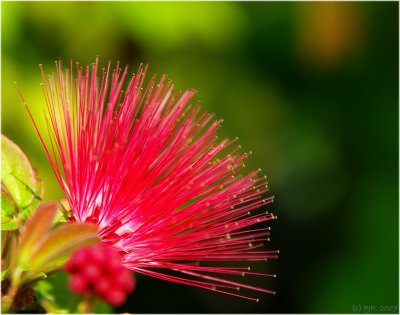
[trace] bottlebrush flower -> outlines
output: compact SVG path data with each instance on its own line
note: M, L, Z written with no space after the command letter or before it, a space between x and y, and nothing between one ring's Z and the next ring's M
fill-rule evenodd
M43 89L48 111L46 116L50 141L46 143L43 133L35 126L57 179L69 203L73 220L96 223L103 243L123 252L123 264L133 271L162 279L247 298L253 300L257 299L238 294L239 287L269 293L273 291L224 279L224 275L252 275L275 276L250 272L248 267L221 266L219 262L240 261L258 261L276 257L278 250L265 250L263 243L267 238L269 229L262 224L277 217L272 214L254 210L273 201L272 197L262 198L267 189L265 177L258 176L259 170L240 176L247 154L239 154L239 147L234 145L237 139L217 141L216 132L223 120L214 120L213 115L200 112L199 106L189 104L196 91L190 90L173 94L174 86L164 74L158 84L155 75L144 85L146 69L141 66L128 82L124 92L123 87L127 80L128 70L120 70L119 65L111 72L110 63L98 78L98 61L84 69L76 65L77 76L74 80L74 65L64 72L60 62L56 62L56 71L46 79L42 67Z

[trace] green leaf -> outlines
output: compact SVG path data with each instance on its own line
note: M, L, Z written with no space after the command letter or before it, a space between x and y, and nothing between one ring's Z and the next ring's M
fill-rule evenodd
M45 281L37 281L34 288L37 295L42 298L45 298L51 301L54 301L55 299L53 292L53 287L51 283L49 281L45 280Z
M4 215L2 213L1 220L1 230L6 231L10 230L14 230L18 229L19 225L19 220L14 218L10 218L6 216L2 216Z
M79 301L79 297L71 293L68 288L68 275L64 272L60 270L52 274L45 280L37 282L34 288L39 302L45 309L49 313L76 313L75 311Z
M36 249L31 255L29 261L29 266L33 274L37 271L47 272L61 267L69 258L72 253L80 247L90 245L96 243L100 240L97 234L97 226L89 223L65 223L52 231L44 238L40 242Z
M39 303L44 307L47 312L54 313L77 313L77 308L83 296L72 294L71 293L68 288L68 274L61 270L49 276L46 280L37 282L35 286L35 290ZM113 308L103 301L96 299L93 306L93 313L98 314L109 314L113 313Z
M34 197L31 203L26 207L21 209L20 214L21 217L24 222L38 206L40 202L42 199L44 191L43 181L37 178L36 183L35 192Z
M11 217L13 216L17 213L18 209L17 205L14 200L14 199L6 187L2 184L1 185L1 201L2 217Z
M2 148L1 157L2 161L1 165L2 177L1 182L2 224L1 226L2 230L13 230L18 228L20 223L25 221L37 207L43 196L43 181L36 179L36 172L32 167L23 151L14 143L2 134Z
M1 187L1 230L15 230L18 228L19 224L19 220L16 216L18 211L18 207L15 202L13 198L7 188L2 184Z
M22 208L29 206L32 202L34 197L34 190L36 187L36 182L35 173L27 157L19 147L9 139L2 134L1 145L1 165L2 177L1 182L7 189L17 205Z
M103 301L97 299L94 305L93 309L93 313L98 314L111 314L113 313L113 309L110 305Z

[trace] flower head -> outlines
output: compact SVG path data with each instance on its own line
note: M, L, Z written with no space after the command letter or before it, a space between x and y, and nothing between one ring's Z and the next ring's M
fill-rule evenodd
M51 165L69 203L73 220L96 223L103 243L121 252L124 265L136 272L167 280L244 297L236 292L240 287L270 293L272 291L224 279L224 275L258 274L250 272L247 267L220 266L218 262L263 260L276 257L277 251L264 249L263 242L267 240L268 230L264 223L275 218L273 214L254 210L273 201L272 197L262 197L267 190L265 177L258 176L259 170L240 175L248 154L239 153L240 146L235 145L236 139L219 141L215 134L222 121L205 112L200 112L199 106L190 103L195 92L191 90L174 93L174 85L165 75L157 82L155 75L144 85L146 69L142 67L128 80L128 70L117 67L112 71L109 63L98 78L98 60L89 67L83 68L76 66L77 75L74 80L74 65L64 72L60 62L56 63L56 71L47 80L42 69L44 93L47 105L47 121L50 141L45 141L43 135L35 125Z

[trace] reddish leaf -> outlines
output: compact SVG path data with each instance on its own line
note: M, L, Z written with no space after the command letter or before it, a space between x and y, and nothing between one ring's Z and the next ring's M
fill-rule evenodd
M28 263L31 253L35 251L35 248L38 244L41 238L43 238L47 231L50 227L57 211L57 207L58 207L56 202L51 202L44 204L40 205L27 222L20 236L19 248L20 254L19 262L23 266Z
M45 272L47 272L58 267L62 266L73 252L80 247L87 245L93 244L99 241L99 237L97 235L97 226L89 223L66 223L46 235L46 237L42 239L30 257L29 266L33 271L39 270Z

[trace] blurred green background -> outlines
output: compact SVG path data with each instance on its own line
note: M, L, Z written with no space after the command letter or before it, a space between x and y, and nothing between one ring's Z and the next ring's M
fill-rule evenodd
M264 296L259 304L214 293L139 276L137 289L127 304L117 311L134 313L259 312L353 313L353 307L398 305L398 173L398 2L322 2L221 2L217 3L153 2L2 2L2 72L2 132L20 145L45 181L45 200L63 197L13 83L17 81L30 107L38 116L45 105L39 84L41 80L38 64L43 63L46 72L53 72L54 60L62 59L66 65L71 58L85 64L93 62L96 55L100 55L102 66L109 60L129 64L133 72L140 62L150 64L150 73L167 73L179 88L195 88L204 107L225 119L221 135L239 136L243 150L255 153L246 163L249 170L261 167L269 179L271 193L276 196L276 202L267 208L277 213L279 220L273 223L271 247L281 249L279 260L259 266L259 270L278 273L277 279L246 279L252 283L277 290L277 296Z

